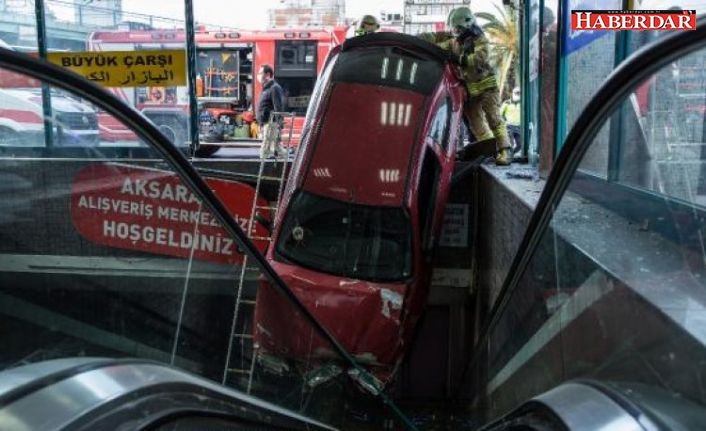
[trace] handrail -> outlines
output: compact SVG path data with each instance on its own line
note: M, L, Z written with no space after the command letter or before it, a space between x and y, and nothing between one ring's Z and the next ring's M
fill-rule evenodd
M195 193L203 203L215 216L226 231L234 237L239 247L251 256L273 286L311 325L317 333L331 345L336 354L362 375L366 381L373 383L374 379L324 326L319 323L313 315L287 286L245 234L213 191L177 147L172 144L159 130L155 125L133 108L125 104L113 94L75 73L45 61L11 50L0 48L0 67L18 73L26 75L79 95L99 108L107 112L137 133L143 141L155 149L165 158L180 177ZM409 419L400 411L385 393L379 391L373 395L378 397L393 410L409 429L416 429Z
M218 384L205 378L165 364L150 360L76 357L43 361L0 372L0 380L3 384L0 393L0 422L4 425L22 423L30 430L42 423L42 429L105 429L109 422L112 427L136 429L156 429L161 422L187 417L219 417L258 427L265 424L273 429L337 430L330 426L269 402ZM199 395L175 403L173 398L185 393ZM68 396L72 398L70 405L61 402ZM170 402L165 404L161 399L168 398Z
M637 51L611 73L582 112L569 133L553 167L528 226L499 293L496 301L489 314L490 318L481 330L481 336L476 346L483 346L487 344L490 334L509 302L536 251L557 206L573 177L575 172L602 125L633 90L639 84L666 65L683 56L702 48L706 47L706 15L700 15L697 19L697 29L692 31L673 32ZM466 368L464 378L480 358L480 353L477 349Z

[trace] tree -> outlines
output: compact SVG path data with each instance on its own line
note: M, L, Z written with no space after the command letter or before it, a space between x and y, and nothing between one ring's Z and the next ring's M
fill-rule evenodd
M513 84L518 81L516 75L518 71L517 64L519 49L519 32L517 10L509 6L502 7L494 5L498 12L497 14L482 12L476 14L477 18L487 21L482 26L488 37L491 44L491 60L498 71L499 92L502 98L507 84Z

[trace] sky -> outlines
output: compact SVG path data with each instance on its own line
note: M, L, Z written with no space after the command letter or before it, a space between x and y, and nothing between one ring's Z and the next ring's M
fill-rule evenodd
M265 29L267 24L267 10L280 4L280 0L194 0L194 12L197 22L246 29ZM124 11L159 16L166 18L184 20L183 2L179 0L122 0ZM366 14L371 14L378 16L381 11L403 13L404 0L346 0L346 16L356 18ZM483 0L474 2L472 7L475 12L494 11L493 3L501 3L501 0ZM95 1L95 5L100 5L101 1ZM51 8L51 0L47 2Z

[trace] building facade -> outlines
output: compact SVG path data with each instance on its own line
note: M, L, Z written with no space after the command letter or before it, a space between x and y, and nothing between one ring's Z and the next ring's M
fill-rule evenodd
M269 10L268 28L298 28L345 25L346 23L345 10L345 0L282 0L280 6Z
M460 6L470 6L470 0L405 0L404 13L404 33L416 35L420 33L441 31L445 29L445 23L449 12L454 8Z
M101 27L110 27L115 26L122 22L123 18L122 13L122 0L95 0L88 2L76 2L74 5L74 21L80 25L87 25Z
M379 15L381 27L385 29L394 30L394 31L403 32L404 28L404 14L397 11L392 12L388 11L381 11Z

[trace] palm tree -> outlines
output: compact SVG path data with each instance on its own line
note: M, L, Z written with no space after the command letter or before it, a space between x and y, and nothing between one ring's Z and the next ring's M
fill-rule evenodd
M488 21L481 26L488 36L491 43L491 59L498 71L499 91L501 98L506 85L510 79L510 74L513 70L517 74L518 69L516 66L519 50L519 30L516 9L509 6L501 7L495 4L498 14L482 12L476 14L477 18ZM517 79L511 80L516 83Z

